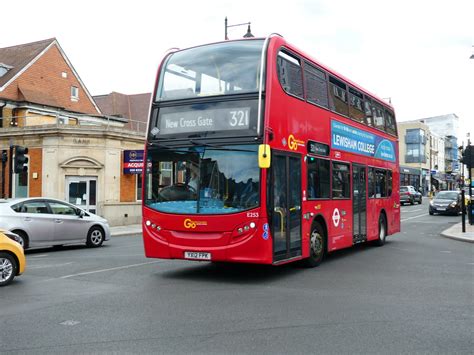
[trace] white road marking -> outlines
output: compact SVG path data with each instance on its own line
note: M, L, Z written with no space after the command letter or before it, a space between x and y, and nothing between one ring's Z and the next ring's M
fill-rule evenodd
M57 267L66 265L73 264L73 262L69 262L67 263L56 264L38 265L32 265L28 264L27 268L30 269L37 269L53 267Z
M34 258L39 258L48 256L48 254L41 254L39 255L32 255L29 257Z
M449 251L440 251L440 253L445 253L449 254L453 252Z
M412 217L409 217L401 220L401 222L402 222L413 219L419 218L427 215L427 213L424 214Z
M80 273L63 276L59 277L61 279L65 279L73 277L86 275L104 272L117 270L126 269L134 267L152 264L163 262L164 261L152 261L154 262L149 262L136 264L128 265L112 268L98 270L87 272Z
M420 208L418 209L412 209L406 210L408 209L402 210L402 213L409 212L415 212L424 210Z

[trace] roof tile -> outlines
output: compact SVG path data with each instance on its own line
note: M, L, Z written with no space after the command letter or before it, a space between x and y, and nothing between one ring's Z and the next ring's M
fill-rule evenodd
M54 38L44 40L25 44L2 48L0 48L0 62L12 68L4 75L0 79L0 88L4 86L7 83L37 56L53 42L57 39Z

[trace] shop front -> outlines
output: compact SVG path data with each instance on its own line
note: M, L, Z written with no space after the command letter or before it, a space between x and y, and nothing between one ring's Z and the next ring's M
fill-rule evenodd
M412 186L418 191L420 191L420 187L422 187L421 172L421 171L422 170L409 167L400 166L400 186Z

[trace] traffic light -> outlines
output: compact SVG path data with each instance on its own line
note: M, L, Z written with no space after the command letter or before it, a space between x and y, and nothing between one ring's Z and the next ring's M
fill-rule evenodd
M6 150L4 150L2 151L1 162L4 164L8 162L8 154Z
M469 169L474 167L474 146L472 145L468 145L465 149L462 156L461 162L466 165L467 165Z
M28 158L24 155L28 153L28 148L26 147L19 146L15 146L14 167L14 173L18 174L23 172L27 170L27 167L24 165L28 162Z

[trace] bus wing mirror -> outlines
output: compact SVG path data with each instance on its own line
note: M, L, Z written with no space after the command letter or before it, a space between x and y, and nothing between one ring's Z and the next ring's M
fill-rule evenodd
M258 154L258 160L259 168L269 168L271 163L271 150L269 145L267 144L261 144L259 145Z

